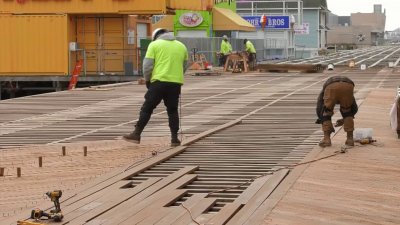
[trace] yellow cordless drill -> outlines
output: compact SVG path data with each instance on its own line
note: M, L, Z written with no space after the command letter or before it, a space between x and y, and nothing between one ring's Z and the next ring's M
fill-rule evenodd
M62 220L63 218L62 212L61 211L60 204L59 200L62 195L62 191L60 190L56 190L48 192L45 194L50 198L53 203L54 201L55 209L50 211L51 215L51 217L54 221L58 222Z
M60 206L60 202L59 200L62 195L62 191L60 190L55 190L53 191L47 192L46 195L50 198L53 203L54 201L55 209L50 211L50 213L47 213L43 210L37 208L31 211L31 214L30 219L33 219L35 222L27 220L22 221L22 220L17 222L17 225L45 225L39 222L42 220L42 217L47 217L46 220L52 219L56 222L58 222L62 221L63 217Z
M32 210L31 212L31 216L30 218L35 220L36 221L42 220L40 219L43 217L47 217L47 219L51 219L51 216L47 213L42 210L41 210L37 208L37 209Z
M50 201L54 202L55 208L55 210L52 210L49 212L53 213L57 213L61 211L60 204L59 200L62 195L62 191L60 190L53 190L55 191L47 192L46 195L52 200Z

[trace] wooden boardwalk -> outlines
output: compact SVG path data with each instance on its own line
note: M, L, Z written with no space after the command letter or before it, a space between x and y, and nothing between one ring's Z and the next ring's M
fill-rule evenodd
M316 187L307 195L301 192L297 200L303 205L302 201L323 205L324 187L338 188L334 185L341 175L324 177L342 164L348 156L353 167L358 158L350 156L362 148L354 148L348 153L313 164L292 169L291 165L328 154L339 148L340 132L334 139L334 147L322 150L316 144L321 136L320 128L315 123L315 100L324 82L330 75L341 74L347 75L356 82L356 98L360 106L360 118L365 113L364 106L368 106L366 97L376 90L385 90L387 95L382 95L387 104L391 100L389 92L400 82L399 74L389 71L342 71L317 74L274 74L270 73L230 74L213 77L188 77L183 90L182 107L182 120L185 146L167 150L168 128L164 109L160 106L145 131L143 148L126 145L115 139L131 130L143 97L144 87L131 84L105 90L62 92L5 101L0 103L2 111L0 137L3 165L14 164L24 153L30 163L18 162L33 171L28 178L19 179L11 172L0 181L7 184L0 200L21 208L4 216L4 224L12 224L18 219L26 218L30 211L24 200L28 196L35 196L27 201L35 204L45 188L54 189L67 188L66 194L61 205L65 216L64 223L73 224L281 224L298 224L290 204L285 205L286 196L290 198L291 188L306 168L305 172L297 182L301 182L310 169L323 163L337 160L337 164L318 169L312 176L327 181L326 186ZM83 143L94 143L108 139L112 144L107 148L98 143L96 154L90 160L83 158L81 154ZM60 166L60 170L55 171L39 169L35 163L38 156L45 154L52 157L54 167ZM61 144L75 145L74 152L68 159L59 156ZM323 224L331 218L321 214L322 220L311 221L306 213L299 212L306 218L304 223ZM62 176L63 171L73 171L65 174L66 183L60 184L60 178L51 180L51 173ZM49 185L35 186L36 180L49 181ZM359 204L348 192L344 197ZM140 155L148 160L136 165ZM25 185L31 186L31 192L20 189ZM160 153L156 156L150 156L153 149ZM390 210L398 209L389 205L382 205ZM308 181L303 186L314 184L318 181ZM52 203L46 203L40 206L45 209ZM391 222L391 218L384 216L383 221ZM75 178L80 182L66 182ZM26 146L19 149L9 149L18 146ZM65 100L63 104L56 104L61 99ZM352 182L355 186L364 184ZM355 218L361 215L353 212ZM28 145L36 145L33 150ZM359 176L365 175L361 169ZM317 199L311 201L313 194ZM348 190L360 190L354 187Z

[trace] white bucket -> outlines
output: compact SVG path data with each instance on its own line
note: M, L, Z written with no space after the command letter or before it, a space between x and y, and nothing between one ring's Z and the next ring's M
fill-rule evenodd
M394 62L389 62L388 65L389 68L393 68L394 66Z
M360 69L362 70L366 70L367 67L366 64L361 64Z
M332 64L328 64L328 68L327 66L328 70L333 70L334 69L334 65Z
M356 128L354 131L354 140L371 139L372 139L373 135L373 129L371 128Z

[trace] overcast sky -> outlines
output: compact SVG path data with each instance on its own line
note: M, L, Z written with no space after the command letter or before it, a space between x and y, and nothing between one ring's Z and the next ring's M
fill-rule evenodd
M400 27L400 7L398 6L400 2L399 0L327 0L328 8L331 12L337 15L342 16L350 16L351 13L358 13L356 12L365 13L373 13L373 4L381 4L383 9L386 9L386 25L385 30L389 31Z

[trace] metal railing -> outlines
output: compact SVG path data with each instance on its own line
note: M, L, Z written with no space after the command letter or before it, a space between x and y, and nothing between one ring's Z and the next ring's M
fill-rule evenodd
M289 51L290 46L287 45L287 40L283 39L275 39L267 38L265 39L249 39L253 44L256 49L257 55L257 61L262 61L274 59L286 59L293 56L288 52L294 52L294 47ZM196 54L204 54L207 60L214 65L218 64L217 52L219 52L221 46L222 38L218 37L212 38L197 38L177 37L178 40L184 43L191 55ZM244 51L245 49L243 41L245 39L230 38L229 41L231 43L233 51Z
M134 75L141 74L142 58L147 50L145 47L119 48L104 47L100 48L96 46L86 46L81 44L79 51L70 52L70 63L69 67L71 72L72 72L75 60L83 59L85 63L83 71L83 74L114 75ZM286 59L292 57L289 53L291 50L294 51L294 47L290 50L290 46L287 45L288 41L284 39L275 39L271 38L261 39L252 39L248 38L253 44L257 52L257 62L274 59ZM185 44L191 57L195 54L202 54L205 56L207 61L213 65L218 65L218 60L217 53L220 51L222 39L221 37L207 38L199 38L177 37L178 40ZM245 50L244 43L242 38L230 38L229 40L232 46L234 52L240 52Z

